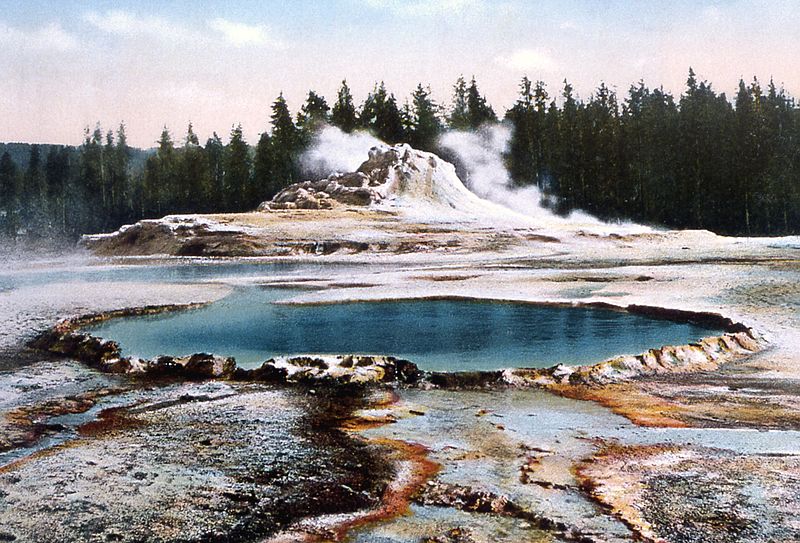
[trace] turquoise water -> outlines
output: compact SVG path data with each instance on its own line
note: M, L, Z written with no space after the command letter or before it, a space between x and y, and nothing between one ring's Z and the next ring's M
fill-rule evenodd
M220 301L199 309L159 315L111 320L89 329L93 334L118 341L126 355L152 357L160 354L183 355L199 352L209 352L234 357L242 367L253 367L275 355L344 353L383 354L407 358L426 370L447 371L484 370L512 367L547 367L558 363L575 364L596 362L618 354L640 352L667 344L683 344L720 331L698 326L599 309L546 307L527 304L456 300L416 300L346 303L322 305L280 305L271 302L292 296L287 290L244 288Z

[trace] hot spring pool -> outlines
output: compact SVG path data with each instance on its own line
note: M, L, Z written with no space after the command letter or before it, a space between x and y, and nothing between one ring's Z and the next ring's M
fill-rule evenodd
M553 307L519 303L459 300L414 300L342 303L319 305L279 305L271 302L291 296L286 290L248 288L238 290L222 300L199 309L149 316L114 319L86 329L90 333L119 342L125 355L148 357L164 354L176 356L205 352L235 357L241 367L254 367L275 355L310 354L385 354L409 359L425 370L440 371L489 370L508 367L547 367L558 363L575 364L597 362L618 354L637 354L651 348L671 344L685 344L709 335L717 335L721 330L696 325L655 319L616 311L575 307Z

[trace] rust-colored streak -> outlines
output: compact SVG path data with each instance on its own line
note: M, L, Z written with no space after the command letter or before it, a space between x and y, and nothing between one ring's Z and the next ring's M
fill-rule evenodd
M555 393L567 398L595 402L610 409L616 414L626 417L635 424L646 427L683 428L691 426L680 417L682 409L679 405L643 392L632 383L617 384L594 387L583 385L552 385L547 388Z
M277 536L270 539L270 543L331 543L345 541L352 530L371 524L389 520L408 513L412 497L441 469L441 465L428 458L429 449L421 444L386 438L365 439L371 443L388 449L391 458L400 469L396 478L388 484L381 499L381 505L375 509L350 514L321 530L317 527L300 524ZM393 416L373 417L358 414L343 422L341 428L355 432L393 422L397 420ZM381 398L372 400L370 408L386 408L399 402L399 395L393 390L387 390Z
M102 410L97 419L86 423L82 425L78 428L78 432L81 436L88 437L96 437L110 432L140 427L144 425L143 421L128 414L128 406L115 407L109 408Z
M21 406L6 413L3 427L7 434L4 440L0 440L0 451L31 446L45 434L59 431L58 427L52 427L47 423L50 418L64 415L84 413L96 405L98 399L104 397L121 393L125 389L114 388L90 391L73 396L48 400L41 403L28 406Z
M343 421L339 427L344 430L351 432L360 432L396 422L397 418L390 413L378 415L371 415L364 413L359 413ZM382 392L380 397L372 400L369 408L376 409L387 408L395 404L399 401L399 396L395 389L388 389Z
M387 520L408 513L412 496L430 479L440 470L441 466L428 458L428 449L420 444L390 439L378 439L371 442L393 449L409 466L408 473L404 474L403 480L395 480L387 487L382 498L382 504L379 508L354 516L347 521L336 526L332 531L334 536L332 541L343 541L351 530L370 524Z

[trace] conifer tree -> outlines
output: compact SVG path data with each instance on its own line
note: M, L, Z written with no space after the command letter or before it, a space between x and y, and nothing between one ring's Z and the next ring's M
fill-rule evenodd
M111 156L110 160L113 173L111 184L111 206L113 210L112 217L115 224L131 221L135 217L134 211L137 207L133 200L140 196L131 181L129 169L131 150L127 142L126 128L124 123L120 123L116 133L116 146L110 150ZM109 228L115 227L112 223Z
M412 95L412 105L409 115L411 120L408 141L411 146L418 149L433 151L436 145L436 141L443 129L443 124L439 117L439 107L431 98L430 87L424 88L420 82Z
M181 154L179 179L181 190L179 209L186 213L196 213L204 210L211 190L211 182L207 158L205 153L200 146L198 138L193 129L191 121L187 128L187 132Z
M175 147L170 132L165 125L158 141L158 146L155 154L147 159L143 186L145 215L151 217L159 217L175 209L179 198L178 167Z
M311 90L308 95L305 103L301 106L301 110L298 116L298 127L304 137L308 136L321 126L329 122L330 113L330 109L324 97Z
M404 124L401 112L397 105L395 97L387 91L383 81L380 85L376 85L365 101L360 118L363 127L369 130L378 138L387 143L394 144L404 140Z
M225 147L221 139L215 131L212 136L207 140L204 151L209 172L209 201L206 209L213 210L224 209L225 205L224 190L225 156Z
M451 129L456 130L466 130L470 128L469 110L467 100L467 88L463 75L459 77L454 86L454 92L452 104L452 109L448 119L448 124Z
M474 75L467 90L467 104L469 124L469 128L476 129L486 123L497 122L497 117L493 109L488 103L485 96L481 95L477 85Z
M346 133L351 133L358 125L356 110L351 92L347 84L346 80L343 80L337 95L337 100L332 109L331 116L331 124L337 127Z
M103 229L107 228L109 220L113 220L112 216L115 211L112 199L113 186L115 182L116 174L114 170L115 162L113 159L114 155L115 143L114 134L112 130L107 130L105 136L105 144L102 151L102 189L101 193L102 203L102 207Z
M282 93L281 93L272 105L272 113L271 120L272 128L271 141L273 150L272 157L272 184L267 193L280 189L298 180L297 154L299 153L302 142L299 131L292 120L292 117Z
M67 231L66 219L66 193L70 178L70 152L68 148L53 146L48 152L45 164L45 198L47 205L47 213L52 230L60 235L65 235Z
M241 211L246 209L245 202L246 192L250 181L251 169L251 163L248 146L243 136L242 125L238 124L232 129L229 142L225 151L225 160L224 197L228 211Z
M585 193L585 185L580 166L582 159L581 149L580 118L582 105L575 98L572 85L565 79L562 94L562 107L560 112L555 147L557 176L556 180L558 189L556 211L566 213L578 207L582 201Z
M71 195L72 207L76 210L78 218L75 222L75 226L79 232L95 232L102 231L104 221L103 212L104 208L103 199L104 178L105 176L103 154L103 134L98 122L93 132L87 127L84 133L84 142L80 150L80 173L81 183Z
M508 162L510 175L515 182L522 185L536 183L537 167L534 151L534 128L535 118L534 100L531 81L526 75L522 80L519 87L519 97L513 107L507 112L506 117L513 125L514 129L509 146Z
M24 175L21 195L22 203L20 211L20 222L25 225L29 236L38 237L42 235L46 221L44 205L44 166L39 145L33 144L31 148L28 165Z
M264 131L261 135L255 151L254 166L254 182L253 182L255 193L250 199L253 206L270 199L283 188L283 183L278 182L278 178L275 174L274 169L273 146L272 139L268 133Z

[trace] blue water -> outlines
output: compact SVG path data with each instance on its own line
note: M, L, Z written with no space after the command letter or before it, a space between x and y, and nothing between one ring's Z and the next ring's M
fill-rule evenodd
M345 303L322 305L284 305L271 303L292 295L285 290L249 288L238 290L222 300L199 309L159 315L111 320L88 329L94 334L118 341L127 355L150 357L162 354L178 356L199 352L209 352L234 357L242 367L253 367L275 355L344 353L383 354L407 358L424 369L442 371L484 370L511 367L547 367L558 363L575 364L595 362L623 353L635 354L667 344L683 344L720 331L693 325L653 319L637 315L598 309L545 307L528 304L453 300L421 300Z

